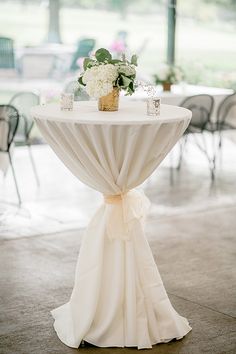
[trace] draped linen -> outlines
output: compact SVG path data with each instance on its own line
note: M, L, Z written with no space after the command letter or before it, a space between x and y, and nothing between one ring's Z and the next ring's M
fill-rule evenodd
M126 105L120 112L96 112L95 106L87 103L79 103L74 112L61 113L56 105L32 108L32 114L43 136L58 156L76 177L89 186L101 192L105 197L103 203L92 219L83 237L77 264L73 291L70 300L65 304L53 310L52 314L55 320L54 327L61 341L71 347L78 348L83 339L102 348L107 346L149 348L155 344L181 338L191 330L187 320L175 311L168 298L144 232L144 221L150 204L143 192L133 189L144 181L157 167L181 136L189 124L191 114L187 109L162 105L160 118L149 118L145 115L142 104Z
M3 173L5 175L7 171L9 164L9 159L7 153L3 152L0 152L0 169Z

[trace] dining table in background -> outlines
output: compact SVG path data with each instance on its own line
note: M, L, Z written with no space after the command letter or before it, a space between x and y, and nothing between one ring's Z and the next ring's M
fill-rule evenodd
M156 95L161 98L161 102L164 104L173 105L179 106L187 97L203 94L211 95L214 99L214 105L211 118L214 123L217 118L217 110L220 104L224 98L234 93L234 89L230 89L215 87L204 86L198 85L191 85L183 82L179 84L173 85L171 87L171 91L163 91L161 86L154 86L154 90L156 91ZM141 100L144 101L147 99L147 93L142 89L138 89L130 98L130 100L139 101Z

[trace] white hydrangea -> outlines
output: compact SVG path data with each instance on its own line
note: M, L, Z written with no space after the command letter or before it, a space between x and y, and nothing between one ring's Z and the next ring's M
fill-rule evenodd
M113 88L113 83L106 80L89 80L85 88L86 91L90 97L99 98L103 96L105 96L112 92Z
M88 68L84 73L82 79L83 83L87 85L88 82L92 80L97 77L97 67L95 66L91 67L93 68Z
M99 66L100 70L100 72L101 78L106 79L108 81L113 82L117 79L118 75L118 70L117 66L111 64L107 64L103 66Z
M95 98L99 98L108 94L113 91L113 85L118 76L118 70L117 66L110 64L103 64L98 66L94 66L86 70L84 74L82 79L84 84L86 85L86 91L89 95L90 96Z
M129 65L120 65L118 71L118 72L127 76L135 75L136 73L136 72L135 68Z

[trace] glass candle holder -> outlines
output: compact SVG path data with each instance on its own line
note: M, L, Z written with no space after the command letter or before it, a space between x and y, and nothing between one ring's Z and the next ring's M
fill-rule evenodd
M161 99L158 97L147 98L147 115L150 116L160 116L160 111Z
M60 102L62 112L63 111L71 111L73 110L74 94L72 93L63 93L62 92Z

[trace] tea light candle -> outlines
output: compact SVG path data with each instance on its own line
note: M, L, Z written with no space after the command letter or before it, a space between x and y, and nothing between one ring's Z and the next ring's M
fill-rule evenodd
M159 116L160 114L160 109L161 99L158 97L147 98L147 115L150 116Z
M61 110L64 111L71 111L73 110L74 94L72 93L62 93L61 96L60 105L61 103Z

